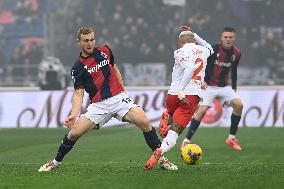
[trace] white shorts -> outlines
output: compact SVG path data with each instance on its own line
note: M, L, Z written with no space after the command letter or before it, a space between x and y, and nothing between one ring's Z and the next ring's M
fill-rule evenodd
M99 126L99 127L103 125L107 122L113 117L119 120L120 121L122 121L123 116L126 115L129 110L134 107L137 107L127 94L123 92L117 95L102 101L90 104L87 109L87 112L81 115L87 118L93 122L94 124Z
M235 98L240 98L237 94L230 86L222 87L208 86L206 90L203 92L201 100L200 105L212 106L212 101L213 103L214 98L216 98L224 105L230 105L231 101Z

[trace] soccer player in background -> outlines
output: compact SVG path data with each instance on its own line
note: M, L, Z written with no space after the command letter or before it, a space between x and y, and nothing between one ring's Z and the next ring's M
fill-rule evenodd
M189 130L182 144L181 148L187 144L191 142L192 137L198 128L202 119L212 104L212 101L217 97L224 105L228 105L232 107L233 111L231 117L231 123L229 135L226 140L226 144L227 144L237 151L242 150L236 138L239 122L240 121L243 107L243 104L240 98L236 93L237 85L237 68L241 57L241 53L240 49L234 46L236 35L235 29L231 27L225 27L222 32L221 35L220 43L213 45L214 52L215 53L208 58L208 63L206 68L205 81L208 86L204 93L203 99L189 126ZM228 85L229 72L231 73L232 87Z
M174 55L175 63L173 68L171 85L166 97L166 107L168 115L165 121L171 120L169 130L164 130L163 137L165 137L162 142L161 147L156 149L153 154L145 164L144 169L152 169L157 163L160 157L174 147L179 136L189 123L196 109L199 102L202 91L202 86L204 78L207 59L213 52L211 45L190 30L180 32L178 43L180 48L174 51ZM183 30L183 25L180 29Z
M70 115L65 119L64 123L70 130L63 138L60 146L54 160L48 162L39 168L38 172L50 171L59 166L65 156L73 147L77 140L91 129L97 129L108 121L113 117L119 120L132 123L139 127L142 131L147 144L153 151L161 145L155 130L152 126L144 111L134 103L125 92L121 75L116 64L111 50L107 45L95 46L95 35L92 29L84 26L78 31L77 40L81 52L79 58L75 63L72 69L71 73L74 84L74 95L72 101L72 109ZM83 114L77 119L77 117L80 112L83 100L84 90L88 93L91 102L87 109L87 112ZM158 161L161 167L170 170L178 170L177 166L172 163L166 158L163 155Z

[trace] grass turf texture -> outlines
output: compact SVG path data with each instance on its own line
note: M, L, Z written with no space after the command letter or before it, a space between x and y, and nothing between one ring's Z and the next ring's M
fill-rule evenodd
M201 128L194 137L194 142L202 147L204 158L200 165L190 166L182 164L179 148L185 133L180 137L176 146L172 151L166 154L168 158L176 163L179 167L179 171L170 171L162 170L157 166L151 171L144 171L143 166L151 153L146 145L141 131L133 127L117 127L113 128L103 128L98 131L89 132L79 140L72 151L65 157L64 162L59 168L47 173L37 173L38 168L44 163L54 157L60 142L67 129L0 129L0 189L7 189L58 189L66 188L70 189L89 188L120 188L124 189L131 188L135 189L156 188L217 188L221 189L244 188L284 188L284 144L282 128L239 128L239 140L243 148L241 152L232 151L225 143L229 128Z

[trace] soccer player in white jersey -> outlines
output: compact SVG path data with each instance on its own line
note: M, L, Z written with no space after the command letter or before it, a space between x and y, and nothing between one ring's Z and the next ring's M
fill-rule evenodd
M199 107L197 111L194 115L190 124L188 132L182 144L181 148L187 144L190 143L193 136L196 132L200 124L202 119L205 115L207 111L212 105L212 101L217 97L219 101L223 104L227 106L231 106L233 110L231 117L231 123L228 137L226 140L226 144L230 146L233 150L239 151L242 149L238 142L236 137L240 120L242 114L243 104L241 99L236 92L237 88L237 69L241 56L241 50L235 46L236 33L234 28L230 27L224 27L220 39L220 43L212 45L214 52L208 59L208 64L207 64L205 77L204 79L208 87L204 93L202 102ZM229 85L229 75L231 75L232 86Z
M174 147L179 136L189 123L196 109L202 94L202 85L204 78L207 59L213 52L211 45L191 31L182 31L179 36L178 44L181 47L174 52L175 63L173 68L171 85L166 97L166 109L171 121L170 128L167 133L164 133L164 138L162 142L161 147L156 149L144 166L145 169L152 169L157 163L160 157ZM180 30L184 30L183 25Z

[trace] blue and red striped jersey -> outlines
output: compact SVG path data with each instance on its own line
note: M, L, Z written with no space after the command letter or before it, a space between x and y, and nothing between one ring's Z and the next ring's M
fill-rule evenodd
M234 89L236 89L237 83L237 67L239 63L240 57L241 59L241 52L239 48L233 46L232 48L227 50L223 48L221 44L216 44L212 46L214 51L214 53L208 58L207 63L205 74L205 80L209 86L213 86L224 87L228 85L229 75L231 71L232 87Z
M74 85L74 89L83 88L87 92L92 103L98 102L114 96L120 93L124 90L121 84L118 79L114 69L114 58L111 49L106 45L102 45L104 46L99 46L95 48L93 53L89 57L84 57L80 55L79 59L77 60L72 68L71 73Z

